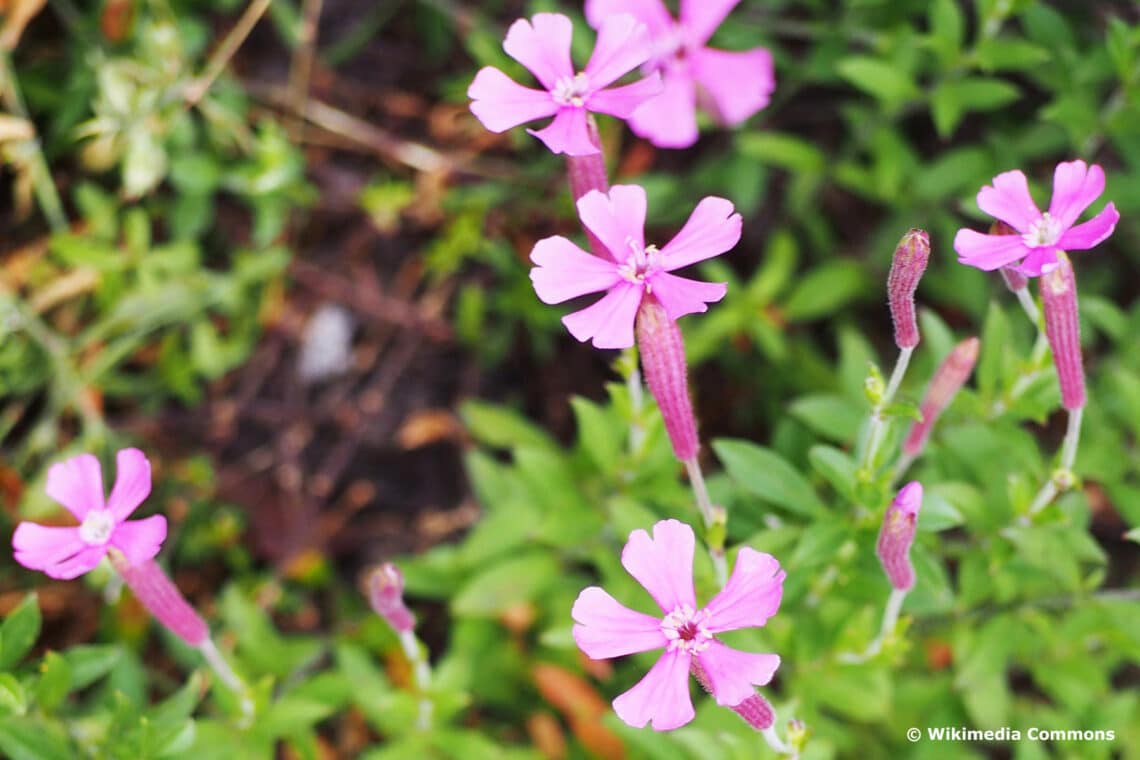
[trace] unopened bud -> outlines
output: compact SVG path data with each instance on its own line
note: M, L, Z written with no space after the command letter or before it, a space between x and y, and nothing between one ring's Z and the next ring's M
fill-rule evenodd
M929 235L923 230L911 229L903 236L895 250L887 282L889 306L894 327L895 341L898 348L912 348L919 343L919 333L916 315L914 296L920 280L928 264L930 253Z
M379 615L398 633L413 632L415 625L415 617L407 608L403 600L404 580L402 574L393 563L385 563L370 573L368 580L368 594L371 607Z
M1080 339L1077 293L1075 277L1069 258L1064 252L1057 251L1058 265L1040 277L1040 287L1046 332L1058 375L1063 406L1070 411L1085 406L1086 396Z
M978 337L972 337L958 343L934 373L920 407L921 421L914 424L903 444L902 449L907 456L915 457L922 451L936 421L969 377L978 358L980 343Z
M637 316L636 327L638 349L647 384L659 407L676 456L683 462L695 458L699 447L696 424L688 389L686 361L682 335L675 321L669 318L661 304L651 297L644 299Z
M909 552L915 536L917 517L922 503L923 489L919 482L913 481L902 488L886 511L877 542L876 553L893 588L900 591L908 591L913 587L915 579L914 570L909 557Z

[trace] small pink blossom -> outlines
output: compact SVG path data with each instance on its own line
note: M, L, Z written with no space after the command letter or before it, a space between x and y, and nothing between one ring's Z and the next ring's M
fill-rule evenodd
M1085 250L1093 248L1111 235L1120 216L1112 202L1090 220L1076 225L1077 218L1105 191L1105 176L1102 167L1077 160L1058 164L1054 173L1053 195L1048 212L1041 213L1030 195L1026 177L1021 171L1015 170L1000 174L977 194L977 202L982 211L1009 225L1017 234L984 234L968 229L960 229L955 237L954 246L961 263L988 271L1016 264L1023 276L1036 277L1057 267L1057 251Z
M676 276L669 272L729 251L740 240L742 220L729 200L708 196L699 203L680 232L661 248L645 244L646 193L642 187L634 185L615 185L607 195L594 190L576 202L580 218L587 231L596 236L608 258L591 255L561 235L540 240L533 248L530 259L537 265L530 275L539 299L550 305L591 293L606 291L606 295L593 305L564 317L562 321L578 341L592 340L597 348L626 348L634 344L634 322L643 298L652 294L673 321L686 314L706 312L708 303L719 301L726 293L726 284L702 282Z
M166 536L167 528L166 518L158 514L135 522L126 520L151 492L150 463L141 451L132 448L119 451L116 458L117 476L110 496L105 500L100 464L94 455L83 454L52 466L48 471L46 493L66 508L81 524L75 527L46 526L30 522L20 522L12 538L16 561L27 568L42 571L52 578L73 579L95 568L112 548L121 553L129 565L139 564L156 556Z
M773 557L744 546L739 552L734 570L725 588L698 610L692 578L695 538L691 527L675 520L664 520L654 525L652 538L643 530L633 530L622 554L622 565L651 595L664 614L661 618L627 609L599 586L583 589L572 608L573 635L579 648L592 659L604 659L664 648L661 657L642 680L612 702L618 717L631 726L642 727L651 722L655 730L672 730L690 721L694 715L688 684L689 672L694 672L721 706L736 707L756 694L754 687L769 683L781 660L776 654L745 653L728 647L715 638L721 632L763 625L779 608L785 574Z
M589 132L588 112L603 113L626 119L644 101L661 91L660 75L654 74L631 84L610 88L611 84L646 61L651 53L647 29L630 14L611 17L600 29L594 51L584 70L575 72L571 59L572 21L562 14L538 13L529 21L520 18L509 29L503 46L505 51L534 74L544 89L538 90L519 85L497 68L485 67L478 72L467 93L472 100L471 111L488 130L498 133L527 122L550 116L555 118L545 129L529 132L544 142L552 152L576 156L600 153L600 148Z
M699 103L726 126L736 126L766 106L775 87L775 75L771 53L763 48L732 52L705 47L706 43L739 0L681 0L679 21L673 18L661 0L586 0L585 13L591 25L598 29L615 14L629 13L647 26L653 45L653 55L643 67L645 72L660 72L664 79L664 91L635 110L629 121L634 132L660 147L681 148L691 146L698 138L696 110Z

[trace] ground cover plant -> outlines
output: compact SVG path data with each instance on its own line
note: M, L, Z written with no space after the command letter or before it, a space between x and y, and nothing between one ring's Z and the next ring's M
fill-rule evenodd
M456 2L315 0L10 0L0 6L0 151L6 168L0 289L0 495L11 548L0 592L0 751L4 757L577 758L1140 757L1140 366L1135 213L1140 206L1140 16L1128 4L982 0Z

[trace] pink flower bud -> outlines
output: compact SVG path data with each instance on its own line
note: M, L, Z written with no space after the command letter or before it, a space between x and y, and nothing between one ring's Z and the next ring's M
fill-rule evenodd
M958 343L934 373L920 407L922 421L914 423L901 448L906 456L915 457L922 451L933 427L938 418L970 376L978 357L980 342L977 337L971 337Z
M109 554L112 564L139 601L161 624L192 647L201 647L209 639L209 631L206 622L187 601L174 584L154 560L147 560L130 565L122 552L112 550Z
M876 553L893 588L900 591L908 591L913 587L915 578L913 567L909 558L909 551L915 537L916 523L923 496L923 488L919 482L913 481L902 488L886 511L877 542Z
M646 297L641 304L636 321L637 342L646 382L659 407L676 456L683 462L695 458L699 447L695 420L688 389L686 362L682 335L676 323L667 316L665 310L655 298Z
M761 695L757 693L735 706L731 708L755 730L762 731L771 727L775 719L775 711L769 702Z
M1040 277L1040 287L1047 339L1052 350L1059 381L1063 406L1070 411L1083 407L1086 401L1086 397L1080 340L1077 293L1074 273L1068 256L1060 250L1057 254L1058 265Z
M900 348L912 348L919 343L919 331L916 317L914 295L929 261L930 247L928 233L919 229L911 229L902 238L896 248L889 273L887 285L889 306L894 327L896 345Z
M404 581L402 574L393 563L384 563L370 574L368 581L369 601L374 611L379 615L398 633L413 632L415 625L415 617L406 607L403 599Z
M1008 289L1015 293L1027 287L1028 283L1028 277L1020 271L1019 266L1015 264L1001 267L999 271ZM1018 235L1017 231L1004 222L998 220L992 224L989 231L989 235Z

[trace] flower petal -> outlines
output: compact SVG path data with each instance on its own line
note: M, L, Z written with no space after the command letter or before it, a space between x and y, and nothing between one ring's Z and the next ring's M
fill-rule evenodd
M690 58L696 80L712 99L721 122L728 126L736 126L769 104L771 93L776 89L772 54L763 48L739 52L724 51L706 48L695 52Z
M572 616L577 624L573 628L573 636L579 648L592 659L603 659L626 655L665 647L668 642L662 631L660 619L626 608L600 587L588 587L580 593L572 608Z
M573 77L575 73L570 54L573 28L571 20L565 15L553 13L538 13L529 21L522 19L515 21L509 29L503 44L506 53L529 69L548 91L553 89L560 77Z
M693 559L695 539L692 527L676 520L662 520L654 525L652 539L646 531L639 529L632 532L623 550L621 560L624 567L649 593L666 615L681 606L696 607L693 579Z
M96 457L90 454L82 454L51 466L48 471L45 490L48 496L64 506L81 522L91 509L102 509L104 505L104 494L100 463Z
M1037 277L1052 271L1058 266L1057 247L1037 247L1030 249L1029 254L1018 266L1018 271L1028 277Z
M643 292L642 286L622 282L615 286L599 301L588 307L564 317L562 322L576 339L583 342L592 339L593 345L599 349L628 348L634 344L634 323Z
M560 236L552 236L539 241L535 244L530 257L537 266L531 270L530 277L538 296L544 303L555 304L586 294L607 290L623 280L614 263L585 252L569 240Z
M982 211L1008 224L1021 233L1028 232L1032 224L1041 218L1041 213L1030 195L1025 175L1018 169L997 175L993 180L993 185L984 186L977 195L977 204Z
M600 240L618 263L624 262L631 252L630 242L644 249L644 227L647 203L645 189L638 185L613 185L607 194L595 190L587 193L577 201L578 214L583 225Z
M591 27L599 29L608 17L623 14L630 14L638 21L646 25L650 35L655 38L668 33L673 23L671 15L661 0L587 0L585 4L585 15Z
M158 553L167 534L167 521L163 515L154 515L141 520L125 522L117 526L109 543L124 554L129 565L135 565L154 558Z
M1025 244L1020 235L986 235L970 229L960 229L954 239L954 249L959 255L959 262L986 271L993 271L1029 255L1031 251Z
M630 127L635 134L648 140L658 148L687 148L697 141L699 134L696 116L696 94L695 83L687 70L673 67L665 70L664 88L660 94L641 105L629 119Z
M734 212L733 204L726 199L710 196L701 200L682 229L661 250L662 264L666 271L672 271L696 262L719 255L733 248L740 241L742 222L740 214Z
M46 526L31 522L20 522L14 533L12 539L15 560L25 567L35 570L43 570L73 556L86 547L86 543L80 538L78 527Z
M151 469L149 461L143 452L135 448L129 448L118 451L116 459L116 481L107 502L106 508L111 512L116 522L123 522L147 498L151 490Z
M707 304L716 302L722 299L726 292L726 284L698 281L658 271L649 278L648 287L664 308L669 319L676 320L685 315L707 311Z
M590 93L596 93L648 60L652 52L648 29L629 13L606 17L600 26L593 53L584 71L588 81Z
M629 118L640 106L661 93L663 89L663 84L659 73L655 72L642 79L627 85L602 90L593 94L588 103L589 110L610 115L624 119Z
M778 610L782 596L783 582L786 575L775 558L768 554L755 551L749 547L742 547L738 554L732 575L723 589L711 599L705 609L709 616L706 627L712 634L747 627L761 627Z
M1105 184L1104 170L1098 165L1089 166L1083 161L1078 160L1070 162L1062 162L1055 168L1053 191L1049 212L1052 217L1060 223L1064 230L1072 226L1083 211L1104 192Z
M1091 220L1075 226L1064 232L1058 241L1057 247L1066 250L1086 250L1094 247L1105 240L1112 234L1120 216L1113 203L1109 202L1104 209Z
M706 677L709 689L720 706L734 707L755 694L755 687L767 684L773 676L780 663L779 655L740 652L714 640L710 642L708 647L697 655L698 662Z
M654 729L660 731L671 730L684 725L693 719L694 714L688 683L690 663L689 653L678 650L665 653L636 685L612 701L613 708L620 719L630 726L641 728L651 722Z
M540 130L527 129L529 133L538 138L554 153L572 156L590 155L599 153L600 149L590 136L585 109L578 107L562 107L557 110L554 120L545 128Z
M680 9L680 20L687 33L686 37L691 45L700 45L707 41L734 7L738 4L740 0L681 0Z
M71 557L56 564L44 568L43 572L53 579L70 580L78 577L94 569L100 563L107 552L107 545L98 545L94 546L87 546Z
M466 94L472 99L470 110L488 131L500 133L518 125L556 114L560 107L546 91L528 88L516 83L500 70L492 67L485 67L478 72Z

